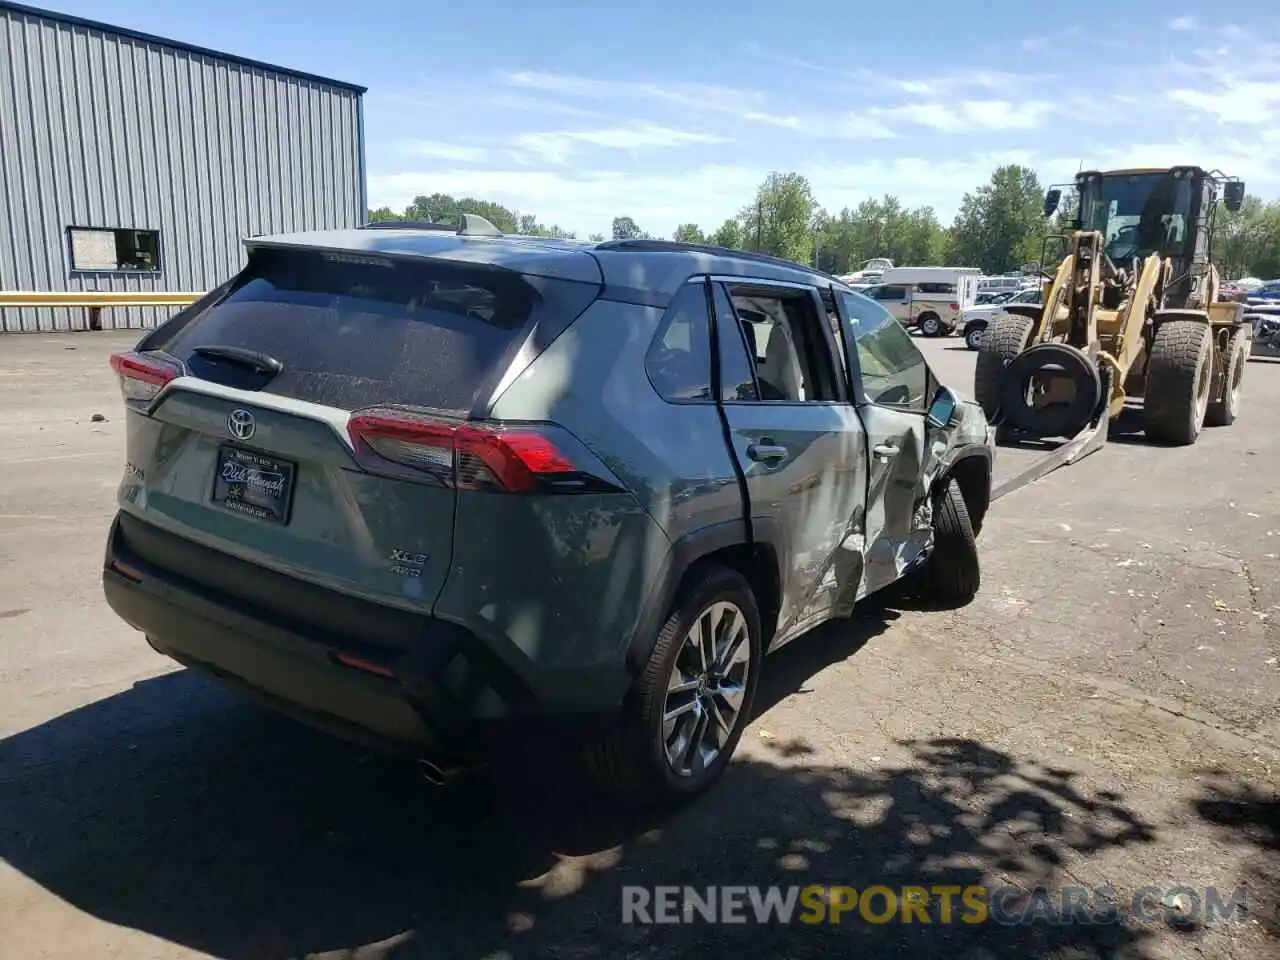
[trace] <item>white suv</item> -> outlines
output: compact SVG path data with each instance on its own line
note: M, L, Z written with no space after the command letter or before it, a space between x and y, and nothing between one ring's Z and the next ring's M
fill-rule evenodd
M1001 303L980 305L966 309L962 312L963 334L967 347L972 350L977 350L981 347L989 322L995 317L1004 312L1009 305L1019 304L1038 305L1042 302L1042 291L1038 286L1020 292Z

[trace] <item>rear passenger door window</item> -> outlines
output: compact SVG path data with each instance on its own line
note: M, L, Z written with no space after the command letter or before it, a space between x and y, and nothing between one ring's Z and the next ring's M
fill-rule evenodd
M652 384L660 395L669 402L712 402L710 350L710 331L706 284L702 282L684 284L675 295L658 327L646 357L646 370Z
M832 401L840 398L828 343L822 333L812 292L808 289L791 289L765 285L755 286L745 282L724 284L716 298L718 304L727 302L725 310L732 310L731 319L741 330L750 363L755 369L757 399L766 402Z

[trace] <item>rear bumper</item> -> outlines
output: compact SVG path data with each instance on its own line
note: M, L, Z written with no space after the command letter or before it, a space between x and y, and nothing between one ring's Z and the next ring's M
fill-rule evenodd
M479 641L462 627L434 619L407 651L374 649L297 624L287 623L141 560L120 535L118 517L111 527L103 573L103 589L108 604L119 617L144 634L155 651L225 682L280 711L334 735L378 749L462 763L490 754L518 717L524 731L528 721L545 719L583 733L609 718L609 706L560 716L555 704L542 701L531 686L479 647Z

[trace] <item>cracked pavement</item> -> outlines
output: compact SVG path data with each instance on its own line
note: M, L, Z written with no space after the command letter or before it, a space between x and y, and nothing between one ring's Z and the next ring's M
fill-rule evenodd
M6 338L0 371L0 825L0 956L67 958L314 958L808 956L995 958L1265 958L1279 956L1280 622L1280 450L1268 413L1280 403L1280 364L1251 362L1246 373L1243 418L1232 428L1208 429L1194 448L1158 449L1124 439L995 503L982 536L983 590L971 606L949 612L870 603L850 622L826 626L770 659L757 715L724 782L703 800L671 816L636 819L606 809L556 766L534 757L524 774L432 793L403 769L266 713L156 655L101 602L98 569L120 463L121 410L104 358L135 334ZM1107 886L1104 898L1122 905L1142 886L1247 889L1249 910L1242 922L1175 927L1166 922L1028 927L848 923L823 926L629 926L619 923L623 884L1003 884L1022 889ZM974 356L952 341L919 341L943 377L968 392ZM1000 475L1011 476L1035 455L1001 449Z

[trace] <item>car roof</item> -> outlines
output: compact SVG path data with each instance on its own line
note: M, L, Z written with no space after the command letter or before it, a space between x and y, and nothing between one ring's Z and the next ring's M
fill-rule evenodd
M468 235L433 224L396 229L383 224L376 229L361 228L274 234L247 238L244 242L248 250L268 247L316 250L321 252L418 257L505 268L529 275L600 284L620 294L631 290L630 300L661 306L692 275L706 274L833 286L853 292L851 288L827 273L767 255L707 245L658 240L615 240L598 242L516 235Z

